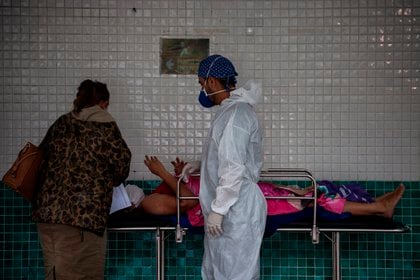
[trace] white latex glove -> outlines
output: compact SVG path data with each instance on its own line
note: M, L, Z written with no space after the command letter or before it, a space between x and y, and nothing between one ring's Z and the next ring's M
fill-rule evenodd
M182 177L184 182L187 183L189 182L189 178L191 174L200 170L201 162L199 161L191 161L193 162L188 162L183 168L180 176Z
M209 215L207 219L206 230L207 234L214 238L218 237L223 234L223 231L222 224L224 216L215 212L212 211Z

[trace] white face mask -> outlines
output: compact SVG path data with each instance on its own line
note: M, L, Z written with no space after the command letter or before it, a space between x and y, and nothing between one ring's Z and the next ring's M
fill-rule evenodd
M210 96L226 91L225 89L218 90L218 91L210 93L207 93L207 91L205 89L206 84L207 80L206 80L202 89L202 90L206 95L207 97Z

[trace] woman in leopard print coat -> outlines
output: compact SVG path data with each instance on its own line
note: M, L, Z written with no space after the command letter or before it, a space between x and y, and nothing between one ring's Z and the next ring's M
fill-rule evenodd
M43 178L33 204L33 219L37 224L44 256L46 279L78 279L86 276L90 279L102 279L103 275L106 251L106 236L105 231L112 198L113 187L123 182L128 176L131 157L130 151L122 137L116 122L106 110L109 103L109 93L105 84L86 80L79 87L73 111L58 118L48 131L40 146L45 154L45 160L41 172Z

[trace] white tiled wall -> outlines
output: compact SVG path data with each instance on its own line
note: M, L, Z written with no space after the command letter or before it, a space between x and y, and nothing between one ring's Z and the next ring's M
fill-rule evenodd
M25 141L40 142L48 127L58 116L70 110L78 84L87 77L108 83L111 93L111 112L115 117L133 153L131 179L154 178L144 167L143 158L145 154L158 156L168 165L176 155L186 159L199 159L212 112L198 106L197 96L200 89L195 75L160 75L159 70L159 44L162 37L187 38L210 38L210 53L220 53L230 58L238 68L240 85L250 78L263 82L264 103L257 108L265 130L265 167L307 167L318 179L387 180L420 180L420 52L420 0L297 0L263 1L253 0L220 1L166 0L156 1L76 0L2 0L1 7L0 114L1 118L0 155L1 175L9 167Z

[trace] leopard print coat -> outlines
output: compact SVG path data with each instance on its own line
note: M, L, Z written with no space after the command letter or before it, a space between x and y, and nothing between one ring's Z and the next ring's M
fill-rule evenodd
M41 181L39 190L33 203L32 219L36 222L71 225L102 235L105 231L112 198L113 187L123 182L128 177L131 157L131 153L122 137L116 122L99 122L78 120L69 113L60 117L50 128L40 146L45 153L45 160L41 172Z

